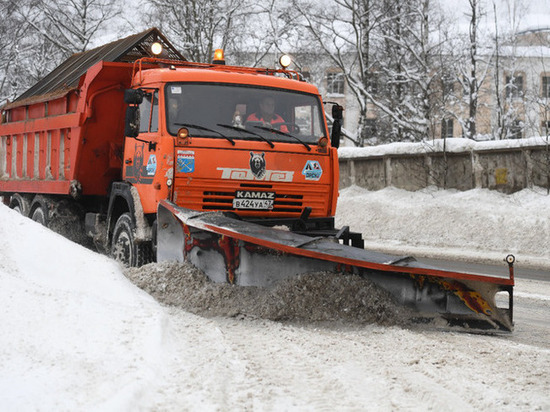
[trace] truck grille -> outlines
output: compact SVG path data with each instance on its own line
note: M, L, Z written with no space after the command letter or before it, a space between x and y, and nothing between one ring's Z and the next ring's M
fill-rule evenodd
M312 216L325 216L328 205L327 198L327 185L297 184L292 185L273 183L223 182L211 180L177 180L174 189L174 202L179 205L190 209L210 211L216 210L225 211L235 211L242 215L255 216L275 216L286 217L299 216L305 207L312 207ZM233 209L233 203L238 191L257 192L266 192L274 194L272 209Z
M205 210L233 210L233 200L235 197L235 191L207 191L203 191L202 208ZM297 213L301 213L303 206L303 195L279 193L276 193L273 208L270 212ZM241 184L239 189L248 190L268 191L273 189L272 185L250 184Z

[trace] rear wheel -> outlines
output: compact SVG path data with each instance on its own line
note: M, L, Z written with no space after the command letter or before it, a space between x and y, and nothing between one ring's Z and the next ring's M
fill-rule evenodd
M135 242L135 225L129 213L124 213L118 218L113 232L111 248L111 256L116 260L128 267L133 267L140 266L152 262L152 247L151 242Z
M16 193L16 194L12 195L9 202L9 207L16 211L22 215L24 216L28 216L30 207L30 203L27 196Z
M36 222L41 224L42 225L47 227L48 223L48 217L46 209L41 205L37 205L33 210L31 215L31 219Z

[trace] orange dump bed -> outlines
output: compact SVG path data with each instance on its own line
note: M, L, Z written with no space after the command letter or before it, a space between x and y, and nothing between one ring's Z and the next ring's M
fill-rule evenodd
M122 150L124 138L124 111L126 106L123 101L124 89L131 86L132 64L100 62L93 66L81 77L78 87L53 94L35 97L31 101L15 102L6 106L3 113L3 121L0 125L0 192L70 194L72 182L80 182L78 189L83 195L106 195L109 185L113 179L120 178L122 165Z

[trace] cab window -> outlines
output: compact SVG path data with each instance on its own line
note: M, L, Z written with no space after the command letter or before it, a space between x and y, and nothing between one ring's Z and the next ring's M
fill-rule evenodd
M145 94L143 101L140 106L140 133L157 132L158 130L158 112L159 108L158 101L158 91L156 90Z

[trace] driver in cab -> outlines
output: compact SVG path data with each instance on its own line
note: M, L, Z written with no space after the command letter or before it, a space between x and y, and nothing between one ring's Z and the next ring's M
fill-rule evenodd
M264 127L270 127L278 129L282 132L288 133L288 129L283 118L279 115L275 113L275 101L273 97L264 97L260 102L259 107L259 111L255 113L250 114L247 119L247 122L262 122Z

